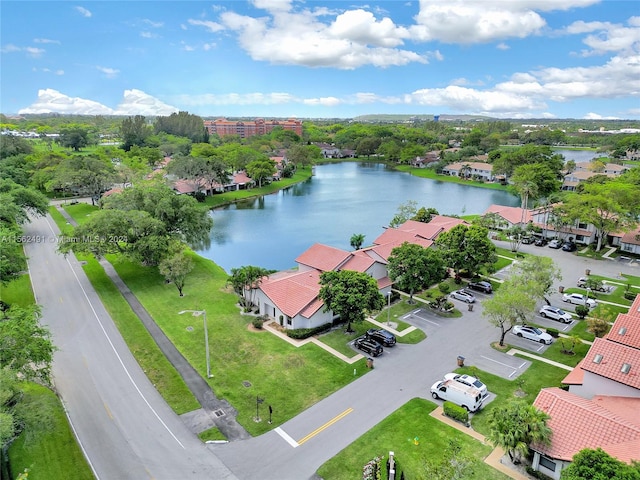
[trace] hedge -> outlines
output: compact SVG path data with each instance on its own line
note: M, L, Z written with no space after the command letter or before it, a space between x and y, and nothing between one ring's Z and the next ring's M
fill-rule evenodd
M332 327L332 323L327 323L314 328L308 328L294 329L286 330L286 334L291 338L298 339L304 339L323 332L328 330Z
M466 409L451 402L445 400L443 407L444 414L455 420L468 425L469 419L469 414Z

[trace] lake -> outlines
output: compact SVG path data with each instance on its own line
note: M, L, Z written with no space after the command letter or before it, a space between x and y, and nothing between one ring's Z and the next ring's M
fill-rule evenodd
M517 197L506 192L420 178L390 169L383 164L350 162L315 166L315 177L273 194L240 202L211 212L213 223L210 248L197 253L212 260L228 272L233 268L249 265L278 270L286 269L295 266L295 258L316 242L351 251L350 239L353 234L365 234L364 246L370 245L383 231L397 212L398 206L412 200L416 201L419 207L434 207L442 214L481 214L492 204L519 206L520 202Z

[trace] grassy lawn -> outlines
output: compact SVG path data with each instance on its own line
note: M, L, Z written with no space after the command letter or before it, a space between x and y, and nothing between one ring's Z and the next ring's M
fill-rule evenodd
M362 467L376 456L383 456L381 480L387 479L385 466L389 451L393 451L400 466L407 478L423 478L425 459L440 458L450 439L455 439L461 442L463 452L475 459L471 474L464 479L508 479L506 476L483 463L483 459L491 452L492 448L453 428L429 416L430 412L436 408L435 404L427 400L415 398L411 400L320 467L317 473L323 478L334 480L350 480L362 477ZM418 446L413 442L418 437Z
M135 265L122 259L109 258L121 277L188 361L205 377L206 361L204 357L204 337L202 319L177 313L183 310L206 310L211 352L211 370L214 377L209 380L217 396L228 400L238 411L238 421L253 435L261 434L284 422L355 379L353 373L354 367L360 376L367 371L364 358L350 366L311 343L298 349L265 331L249 331L252 316L242 316L236 306L237 298L227 287L226 282L228 277L224 270L206 259L193 255L194 269L187 278L184 297L180 297L174 286L166 284L155 268ZM264 398L265 404L273 406L273 425L254 421L256 396Z
M440 181L460 184L464 185L490 189L507 191L509 187L496 183L491 183L476 181L462 179L456 176L441 175L437 174L434 170L426 168L418 168L407 165L399 165L394 168L399 171L407 172L414 176Z
M483 407L481 411L473 416L472 421L473 428L484 435L488 435L488 427L487 422L488 412L508 399L515 398L516 392L521 388L524 393L521 398L531 404L541 389L546 387L561 386L561 380L567 375L569 371L539 361L528 359L532 362L531 366L515 380L509 380L481 371L472 366L459 368L456 372L471 374L476 376L487 385L490 392L496 394L497 398Z
M210 441L222 440L226 440L226 437L222 434L218 428L214 427L204 431L198 434L198 436L203 442Z
M23 274L5 285L0 286L0 299L8 304L23 307L29 306L34 304L35 300L30 281L30 276L27 274Z
M311 167L305 167L297 170L293 177L282 179L260 188L256 188L227 192L206 197L205 204L210 208L215 208L244 199L274 193L290 186L304 181L311 177Z
M68 480L83 480L95 478L78 445L67 420L63 407L56 395L50 390L40 385L26 382L23 387L24 395L21 406L30 411L33 421L29 423L27 429L14 441L9 449L9 460L13 474L16 475L28 469L28 479L35 480L63 479Z

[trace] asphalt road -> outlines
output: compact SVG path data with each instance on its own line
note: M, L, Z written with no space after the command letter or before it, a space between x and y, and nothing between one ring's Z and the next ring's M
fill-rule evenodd
M102 480L139 479L237 479L199 439L192 434L156 391L129 351L121 336L75 258L71 254L67 259L55 253L57 228L49 217L36 219L25 227L26 251L33 286L37 301L43 308L43 323L49 326L55 344L59 350L55 353L52 372L55 386L64 403L73 427L97 478Z
M53 374L56 386L68 410L73 427L99 479L189 479L296 480L313 478L317 468L413 397L431 398L429 387L446 373L455 369L458 354L465 357L465 363L513 379L525 370L529 362L494 351L489 344L499 339L499 332L482 316L479 302L471 312L460 302L463 318L446 319L418 310L405 319L425 330L429 338L417 345L397 345L375 360L373 370L269 433L256 438L222 445L203 445L164 402L134 360L79 265L72 256L66 259L55 253L54 224L48 219L38 219L26 227L26 234L35 241L26 245L31 276L38 303L43 306L43 323L49 325L59 350L54 357ZM638 275L638 268L612 262L587 260L565 252L524 245L523 251L551 256L562 270L564 278L559 284L571 287L588 267L593 273L615 277L622 271ZM419 430L407 433L408 438L425 437ZM552 294L552 304L562 305L559 294ZM279 405L273 405L275 417ZM539 347L531 341L532 350Z

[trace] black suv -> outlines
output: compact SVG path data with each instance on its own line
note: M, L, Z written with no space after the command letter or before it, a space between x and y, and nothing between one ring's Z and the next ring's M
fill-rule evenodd
M396 344L396 337L391 333L383 329L369 329L366 333L367 338L374 340L384 346L390 347Z
M471 282L468 284L468 288L470 288L474 290L483 292L488 294L492 293L492 286L489 282L485 281L481 281L477 282Z
M548 242L546 238L540 237L536 239L534 243L535 246L545 246Z
M359 337L354 342L354 346L359 349L375 357L380 356L383 352L383 348L379 343L374 340L364 337Z

